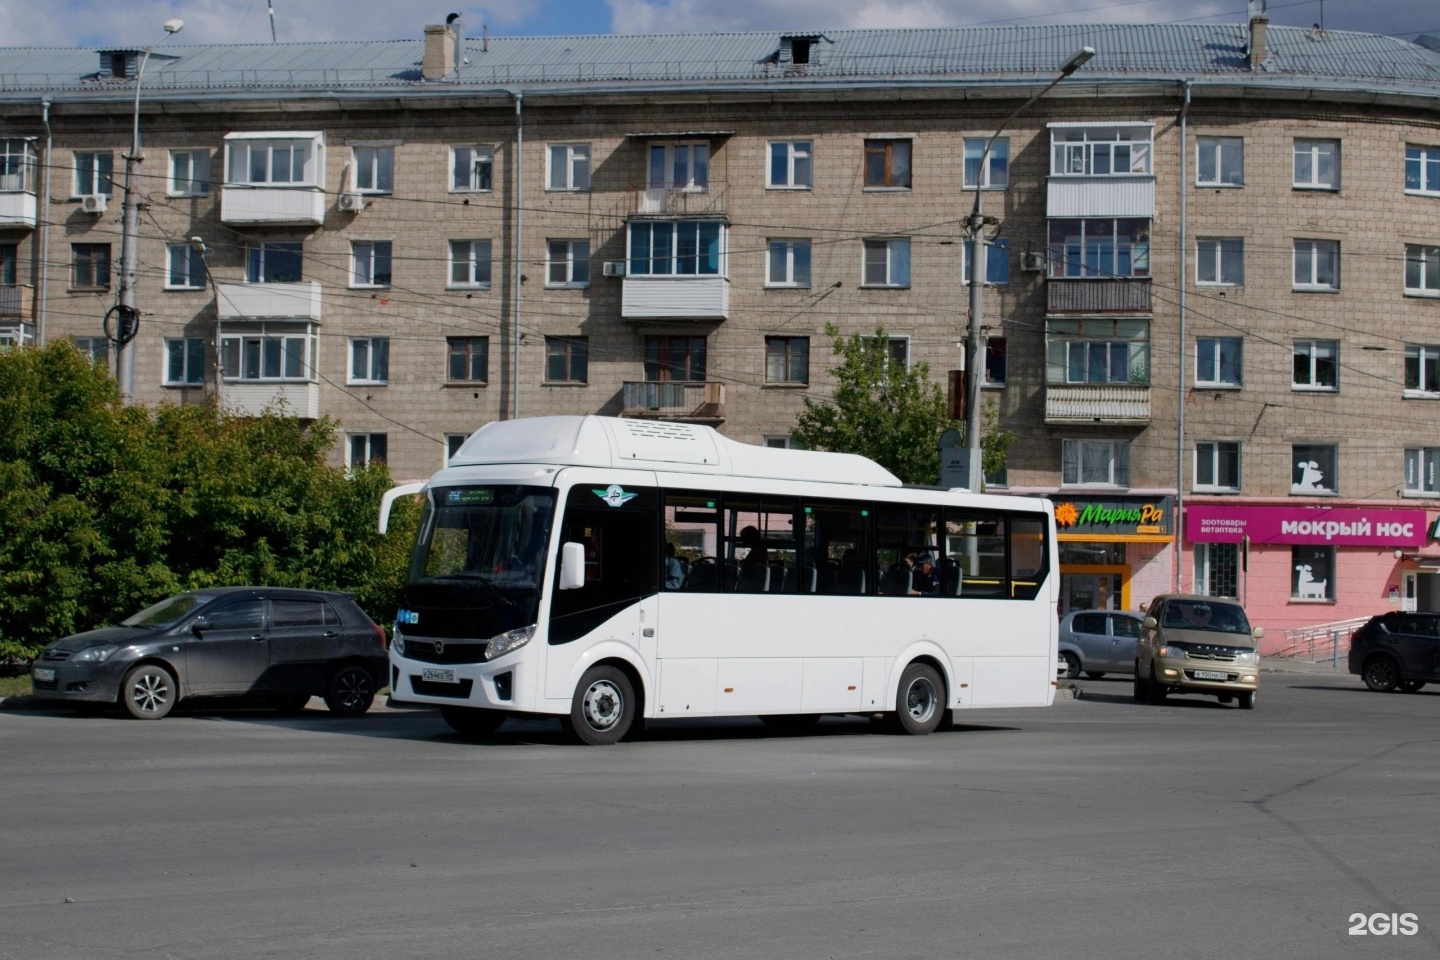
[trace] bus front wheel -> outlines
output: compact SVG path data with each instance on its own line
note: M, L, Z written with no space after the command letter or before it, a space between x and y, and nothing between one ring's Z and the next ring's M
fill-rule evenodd
M946 709L945 689L943 680L934 668L922 663L911 663L903 673L899 685L895 717L900 731L912 735L925 735L931 733L939 726Z
M636 699L630 679L624 672L612 666L602 665L593 668L586 672L578 684L569 715L565 719L565 725L572 736L582 743L590 745L610 745L618 742L628 733L635 719Z

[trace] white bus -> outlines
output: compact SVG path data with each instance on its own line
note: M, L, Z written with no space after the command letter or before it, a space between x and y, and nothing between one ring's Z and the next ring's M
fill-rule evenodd
M394 488L382 504L382 532L395 496L424 491L425 501L390 655L392 696L398 701L439 705L450 726L469 736L491 732L509 716L556 715L582 743L614 743L648 719L756 715L772 724L800 728L827 714L881 714L906 733L929 734L954 710L1049 705L1053 698L1058 635L1055 527L1049 501L905 486L887 470L860 456L758 447L729 440L707 427L590 415L493 422L475 433L429 482Z

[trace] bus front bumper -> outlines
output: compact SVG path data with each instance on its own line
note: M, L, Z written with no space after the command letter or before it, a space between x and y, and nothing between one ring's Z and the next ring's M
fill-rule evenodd
M502 657L495 663L440 664L408 659L391 652L390 675L392 697L395 701L441 705L451 705L500 710L523 710L526 706L515 701L521 667L517 657Z

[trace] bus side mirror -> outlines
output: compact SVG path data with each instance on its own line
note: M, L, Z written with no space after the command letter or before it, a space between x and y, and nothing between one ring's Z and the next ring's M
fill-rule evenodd
M1142 626L1143 628L1153 630L1158 626L1157 620L1152 616L1148 616L1143 619Z
M585 585L585 549L584 544L577 542L567 542L562 545L561 552L561 562L558 589L563 590L579 589Z
M1252 635L1255 640L1261 640L1264 636L1264 628L1257 626L1252 631Z

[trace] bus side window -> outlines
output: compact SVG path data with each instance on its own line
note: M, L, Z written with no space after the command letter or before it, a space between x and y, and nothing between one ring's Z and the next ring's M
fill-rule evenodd
M802 506L803 528L801 563L806 570L813 567L815 571L816 593L846 595L875 594L875 576L866 569L866 559L873 556L870 541L870 503L846 503L805 501Z
M1007 550L1005 517L1000 512L946 509L945 514L945 555L942 570L954 571L947 576L953 579L958 573L958 588L953 594L943 571L940 585L946 596L956 595L968 598L1006 598L1009 594L1006 562Z
M795 523L796 502L777 499L757 499L728 496L725 501L723 534L726 542L725 589L745 593L793 593L798 582L795 572L798 554Z
M711 492L681 491L667 491L664 498L661 590L668 592L716 592L722 589L719 572L720 528L719 494Z
M1010 521L1010 566L1011 588L1010 596L1014 599L1030 600L1036 597L1048 573L1048 556L1046 548L1046 524L1043 517L1035 518L1012 514Z

